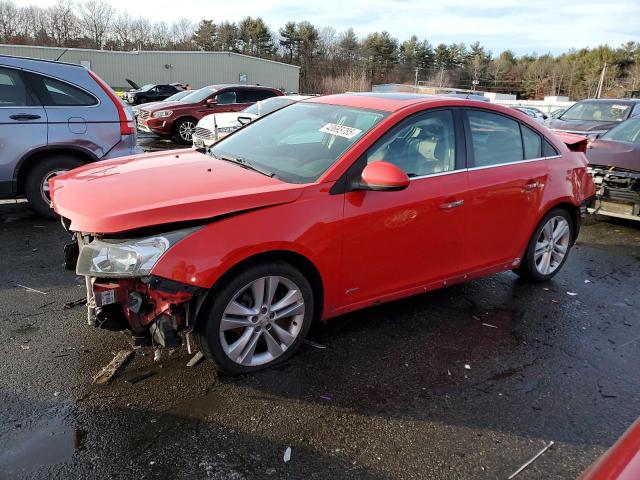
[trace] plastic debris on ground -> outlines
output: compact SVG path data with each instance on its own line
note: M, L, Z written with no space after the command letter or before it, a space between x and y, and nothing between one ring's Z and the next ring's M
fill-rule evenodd
M578 294L577 292L573 292L567 291L567 293L566 291L567 295L572 296L577 296Z
M512 480L514 478L520 473L528 466L532 463L547 450L552 446L554 445L554 441L550 441L550 443L548 444L533 457L528 461L524 464L510 476L509 475L508 480Z
M482 325L488 327L495 328L499 328L496 326L491 324L485 323L483 321Z
M109 364L101 369L96 375L93 380L93 383L98 384L107 384L115 375L131 358L134 354L134 352L130 350L120 350L114 357Z
M86 297L85 297L66 303L65 303L63 308L66 310L70 309L76 306L83 305L85 305L87 301Z
M328 348L326 346L310 340L305 340L304 343L305 344L312 347L319 349L324 349Z
M465 364L464 367L466 370L470 370L471 368L470 364Z
M204 358L204 354L202 352L198 351L189 361L186 365L188 367L192 367L196 365Z
M161 351L160 349L156 349L154 352L154 360L155 362L159 362L161 359Z
M286 463L290 461L291 459L291 454L292 450L291 447L287 447L284 454L284 462Z
M45 295L47 295L47 293L30 287L16 283L15 285L24 289L31 292L39 293Z

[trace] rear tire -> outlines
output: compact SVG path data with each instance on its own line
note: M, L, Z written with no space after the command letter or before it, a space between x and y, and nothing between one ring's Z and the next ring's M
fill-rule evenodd
M25 181L24 192L31 208L39 215L48 219L55 219L59 218L58 216L50 206L50 200L48 190L48 180L54 176L73 169L84 163L76 157L60 154L55 154L48 158L36 161L28 173Z
M135 103L139 105L142 104L147 103L148 101L146 97L139 97Z
M545 215L536 228L530 240L521 265L513 271L523 278L537 282L543 282L551 279L561 270L569 255L570 249L574 242L575 229L571 215L565 208L555 208Z
M270 367L284 362L295 353L304 340L312 323L314 313L314 298L309 282L303 274L287 262L275 261L247 267L211 292L199 319L194 332L195 339L201 351L225 372L232 374L248 373Z

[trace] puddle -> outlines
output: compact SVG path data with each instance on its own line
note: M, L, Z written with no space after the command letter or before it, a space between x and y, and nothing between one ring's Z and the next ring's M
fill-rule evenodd
M0 478L12 477L21 478L32 472L57 464L71 461L75 452L83 449L87 438L86 431L74 428L69 423L64 413L51 411L46 413L33 425L20 424L15 427L12 434L7 434L0 445Z

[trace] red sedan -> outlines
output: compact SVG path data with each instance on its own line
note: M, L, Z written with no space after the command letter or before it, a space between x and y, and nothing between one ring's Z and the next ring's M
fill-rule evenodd
M311 322L506 270L536 281L548 280L560 271L576 238L582 216L595 191L583 153L572 151L557 137L525 115L513 110L482 102L420 95L363 93L320 97L294 104L251 123L214 145L208 152L175 151L97 162L51 179L52 204L77 241L66 249L67 264L86 278L90 324L109 329L130 329L137 343L179 345L185 332L192 332L203 352L229 373L247 372L272 365L291 356L303 341Z

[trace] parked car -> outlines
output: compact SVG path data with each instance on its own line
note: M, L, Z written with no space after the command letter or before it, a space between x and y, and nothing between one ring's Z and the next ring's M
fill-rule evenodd
M548 118L546 114L540 110L534 107L522 106L515 106L510 108L512 108L521 112L529 116L539 123L543 123Z
M547 122L548 128L555 131L586 135L593 139L609 130L630 117L640 115L640 99L590 99L577 102L558 117Z
M58 62L0 55L0 198L26 197L32 209L44 217L54 218L55 214L50 208L48 181L52 176L89 162L142 152L136 146L136 132L133 113L97 75L81 66Z
M640 118L631 118L613 128L591 143L590 147L587 151L587 157L589 161L589 170L593 177L597 190L597 200L594 206L594 212L603 215L634 220L640 220Z
M160 104L164 102L168 102L181 101L183 98L192 93L192 91L182 90L165 99L160 101L147 103L140 105L136 105L131 108L136 118L139 112L143 105L146 107L154 106Z
M291 104L312 97L301 95L287 95L274 97L259 101L239 112L218 113L205 116L198 122L192 135L193 148L211 147L217 140L221 139L255 119Z
M180 86L173 84L169 85L155 84L148 84L138 88L134 81L127 79L126 80L134 88L123 95L123 97L128 103L136 105L154 102L161 101L183 90Z
M274 88L258 86L223 84L225 85L213 85L194 91L189 95L185 96L180 102L176 102L142 108L137 118L138 128L143 131L153 133L166 138L173 138L177 143L191 144L193 131L198 121L205 116L213 113L234 112L243 110L257 101L266 99L275 96L283 96L282 92Z
M347 312L506 270L536 281L548 280L560 271L577 236L582 216L595 191L583 152L574 152L525 114L494 104L425 95L367 93L316 97L282 108L218 141L207 153L191 149L136 156L83 167L52 179L53 206L76 239L79 257L72 256L73 246L67 247L67 265L86 278L90 323L104 328L132 330L139 340L167 346L180 344L179 332L191 328L203 353L231 373L248 372L284 361L300 346L313 320L325 320Z

